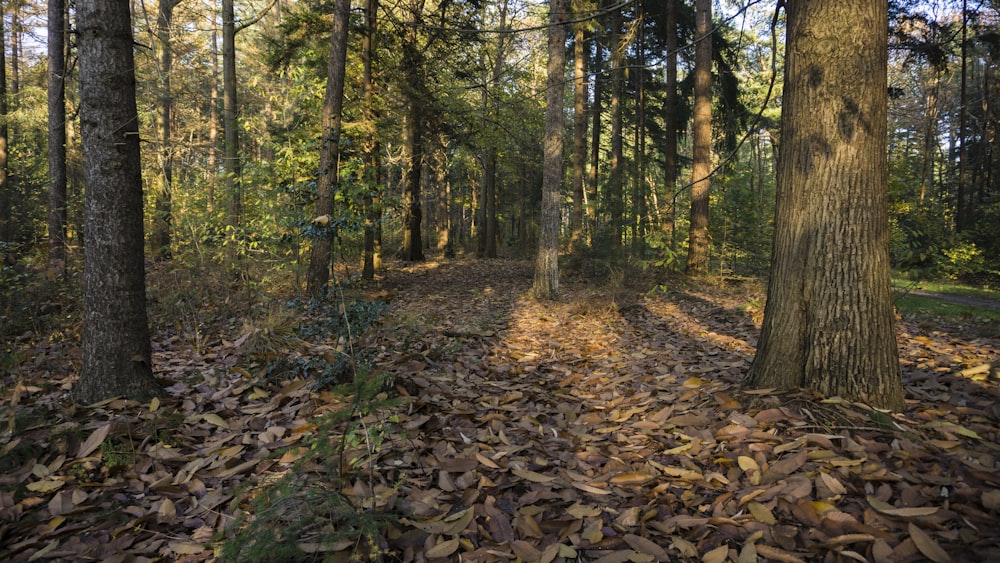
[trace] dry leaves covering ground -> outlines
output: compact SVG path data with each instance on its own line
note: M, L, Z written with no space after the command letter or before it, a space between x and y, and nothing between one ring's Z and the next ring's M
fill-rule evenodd
M575 277L563 277L566 297L559 303L537 303L523 297L531 282L531 264L499 260L435 262L388 271L378 290L392 305L380 326L361 336L355 345L372 353L380 371L392 377L405 402L392 413L396 432L364 455L357 477L340 492L360 506L392 511L400 518L376 539L384 560L499 561L1000 561L1000 389L995 370L1000 344L996 328L901 322L900 345L907 386L907 410L891 416L833 398L741 390L738 384L753 355L759 295L742 288L684 286L647 295L623 280L597 287ZM149 405L116 400L82 409L64 403L64 392L72 383L72 348L62 345L40 346L19 373L4 375L2 400L8 416L37 417L0 442L0 560L209 560L219 535L244 507L247 490L292 467L296 444L308 442L316 415L343 407L341 399L298 378L266 386L240 357L238 340L196 350L167 338L158 344L157 372L170 378L169 397ZM346 560L361 544L349 542L323 546L303 537L300 544L319 559ZM329 357L339 343L302 345L293 353Z

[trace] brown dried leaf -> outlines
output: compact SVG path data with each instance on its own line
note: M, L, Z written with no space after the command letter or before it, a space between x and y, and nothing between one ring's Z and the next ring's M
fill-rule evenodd
M908 526L908 530L911 539L922 554L935 563L945 563L951 561L949 554L934 540L928 534L911 522Z

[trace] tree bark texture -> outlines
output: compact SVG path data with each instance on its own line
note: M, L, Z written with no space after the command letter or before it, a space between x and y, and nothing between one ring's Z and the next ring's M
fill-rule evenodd
M566 31L564 21L567 15L567 0L552 0L550 4L550 23L547 48L548 54L546 92L546 122L543 149L543 171L539 242L534 275L533 294L537 299L556 299L559 292L558 255L560 216L559 208L563 170L563 111L565 83L564 76Z
M788 4L785 82L781 123L782 136L778 166L776 224L770 280L762 333L757 353L746 380L751 387L807 388L828 396L839 396L889 410L903 407L903 397L889 274L889 234L887 214L887 6L883 0L798 0Z
M333 218L334 206L334 197L339 185L339 157L349 18L350 0L335 0L330 52L328 60L326 91L323 110L323 121L314 226L317 232L313 240L307 279L307 289L312 296L319 297L325 293L329 282L334 230Z
M624 206L623 123L623 104L625 80L625 71L624 66L626 42L622 28L623 22L622 7L611 13L611 51L610 55L611 77L610 119L611 123L611 152L609 166L609 175L607 191L607 201L609 212L610 245L617 251L622 243Z
M84 204L86 238L83 298L83 357L79 380L73 391L74 398L84 404L117 396L145 400L162 392L151 371L151 350L145 299L143 209L138 122L136 108L132 29L129 0L91 0L77 4L78 39L80 78L80 116L86 186Z
M49 180L48 203L48 238L49 262L61 278L64 274L66 266L67 218L66 117L65 94L65 61L66 13L64 0L49 0L47 29L48 39L48 77L47 94L48 116L48 164ZM0 80L4 79L0 72Z
M689 245L686 269L687 274L701 275L708 272L708 248L709 202L711 163L711 121L712 87L711 78L712 56L712 0L696 0L696 37L694 81L694 100L692 134L693 154Z
M379 151L380 144L376 125L377 115L374 105L374 84L373 77L374 53L374 40L377 24L378 0L365 0L365 33L363 37L363 90L365 119L369 124L370 133L365 145L364 170L363 175L366 188L366 194L363 202L365 222L364 229L362 279L373 280L377 269L381 269L381 250L378 236L382 216L379 175L380 164Z

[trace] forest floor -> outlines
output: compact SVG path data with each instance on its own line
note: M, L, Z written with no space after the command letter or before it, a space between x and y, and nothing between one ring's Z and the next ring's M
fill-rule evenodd
M1000 329L991 323L901 319L898 334L907 393L906 409L890 415L835 398L740 388L756 344L763 294L756 284L638 280L614 270L598 285L578 275L562 276L563 299L547 304L528 299L532 264L513 260L455 260L393 267L360 294L388 301L388 309L376 324L353 339L325 342L280 337L276 330L233 326L231 339L200 335L196 340L166 330L154 340L156 371L167 384L168 397L145 404L116 400L81 408L65 402L79 357L78 345L51 338L20 339L24 362L0 381L0 560L202 561L217 558L223 537L237 560L285 561L267 541L283 541L316 560L489 561L1000 561ZM268 345L291 357L332 363L351 350L390 382L367 409L300 376L266 377L265 363L278 359ZM345 435L327 440L321 414L344 413ZM334 460L314 457L324 440L334 443ZM368 541L351 534L366 522L378 523ZM265 488L286 476L287 495Z

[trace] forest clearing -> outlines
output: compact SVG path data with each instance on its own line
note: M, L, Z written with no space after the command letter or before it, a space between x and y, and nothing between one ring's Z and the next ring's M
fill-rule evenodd
M169 393L149 404L115 399L84 408L65 402L80 355L79 345L53 340L21 341L22 366L1 381L3 436L0 483L0 556L1 560L203 561L225 554L233 561L459 560L464 561L988 561L1000 556L1000 468L1000 388L995 363L1000 356L1000 334L990 321L902 318L897 329L906 391L906 408L893 415L834 398L741 389L758 335L762 292L757 282L658 280L614 270L598 284L580 275L564 276L564 299L554 302L530 300L531 264L520 260L458 260L391 265L379 279L347 294L388 302L368 329L347 340L309 330L309 314L291 304L240 323L222 316L216 329L178 330L154 315L154 368ZM353 350L362 380L385 382L359 395L317 383L344 350ZM151 296L164 299L179 281L152 276ZM214 289L203 287L202 317L212 319ZM329 311L357 311L347 296Z

